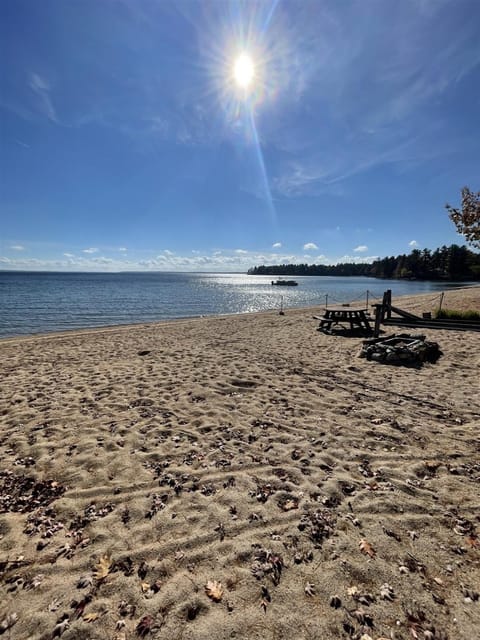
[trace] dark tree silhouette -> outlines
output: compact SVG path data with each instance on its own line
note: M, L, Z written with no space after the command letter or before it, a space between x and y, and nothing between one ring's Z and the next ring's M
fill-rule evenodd
M415 249L408 255L391 256L376 260L371 263L347 263L332 265L287 264L277 265L264 265L253 267L247 271L251 275L290 276L363 276L390 279L416 279L457 281L462 280L480 280L480 253L476 253L463 246L451 245L450 247L444 246L433 251L426 249L421 250Z
M448 204L446 206L450 218L454 223L457 228L458 233L464 236L469 243L475 247L480 248L480 191L476 193L471 191L467 186L462 189L462 205L461 209L453 207Z

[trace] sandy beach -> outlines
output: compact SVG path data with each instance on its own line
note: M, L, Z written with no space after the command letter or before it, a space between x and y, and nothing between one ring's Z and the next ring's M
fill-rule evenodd
M408 639L475 640L480 624L480 333L426 329L427 339L438 342L443 354L436 363L414 368L388 366L358 358L363 339L317 332L319 308L192 320L1 340L0 410L0 632L8 639L202 639ZM480 286L445 293L444 308L480 310ZM434 294L393 301L407 310L431 311Z

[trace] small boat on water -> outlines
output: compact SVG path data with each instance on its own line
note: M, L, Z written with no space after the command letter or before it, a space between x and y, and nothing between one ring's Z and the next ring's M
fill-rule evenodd
M273 286L298 286L298 282L297 282L293 280L278 280L274 281L270 281Z

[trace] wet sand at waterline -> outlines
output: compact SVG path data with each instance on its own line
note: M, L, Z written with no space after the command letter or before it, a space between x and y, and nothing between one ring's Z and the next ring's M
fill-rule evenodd
M425 329L427 339L438 342L443 354L437 362L420 368L392 367L358 358L362 338L324 335L316 330L320 308L190 320L1 340L0 439L0 622L8 639L142 638L170 639L279 638L440 638L474 640L480 623L480 438L480 333ZM480 310L480 287L446 292L443 308ZM431 311L432 294L393 301L406 310Z

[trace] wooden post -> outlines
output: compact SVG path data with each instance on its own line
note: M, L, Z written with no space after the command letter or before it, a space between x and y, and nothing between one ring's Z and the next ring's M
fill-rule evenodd
M441 293L441 294L439 306L438 311L438 315L439 317L441 312L444 296L444 292Z
M368 312L369 296L369 291L367 288L366 295L366 308Z
M391 294L392 294L391 290L387 290L384 295L384 300L386 307L387 318L390 319L391 317Z
M325 297L325 308L328 308L328 294L326 294Z
M281 303L280 308L279 315L284 315L283 306L283 295L281 295Z
M380 332L380 325L382 320L383 312L384 308L382 303L381 307L380 305L375 306L375 317L374 334L375 339L379 336Z

